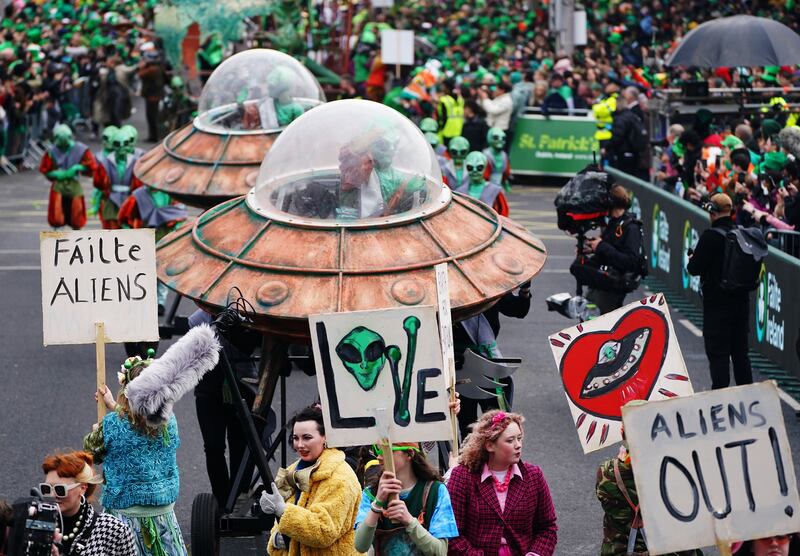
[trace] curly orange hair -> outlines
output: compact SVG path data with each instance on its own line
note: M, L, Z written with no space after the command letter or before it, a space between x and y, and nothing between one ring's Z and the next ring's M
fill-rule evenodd
M46 456L42 464L42 469L45 475L54 470L60 478L75 478L81 473L86 465L93 466L93 458L90 453L82 451L73 451L75 452L58 453ZM87 484L86 496L90 498L98 485L92 484Z
M477 422L472 425L472 430L463 443L462 452L459 458L459 463L465 466L472 472L479 472L489 458L489 453L485 447L486 442L493 442L497 440L511 423L516 423L522 431L523 416L516 413L505 412L498 410L492 410L483 414Z

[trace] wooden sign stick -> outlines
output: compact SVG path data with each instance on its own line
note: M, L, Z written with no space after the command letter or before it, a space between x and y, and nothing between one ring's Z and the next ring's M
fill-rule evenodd
M448 263L442 263L435 266L437 290L437 300L439 317L440 339L442 345L443 363L445 367L444 371L448 379L449 399L452 405L456 400L456 375L454 359L453 337L450 307L448 275ZM459 451L459 435L457 417L453 408L451 411L451 460L458 457Z
M730 538L730 534L726 534L720 535L720 529L724 529L724 533L729 533L729 529L727 523L722 523L712 516L711 516L716 544L720 554L720 556L732 556L729 540L724 540Z
M103 321L95 323L96 333L96 373L97 391L101 392L106 382L105 347L106 338L104 325ZM106 409L103 396L98 395L97 406L98 423L102 422Z
M374 410L377 428L381 439L380 444L381 452L383 456L383 464L384 470L390 472L396 476L396 472L393 459L392 444L389 435L389 423L386 408L379 408ZM393 495L387 499L387 503L393 499Z

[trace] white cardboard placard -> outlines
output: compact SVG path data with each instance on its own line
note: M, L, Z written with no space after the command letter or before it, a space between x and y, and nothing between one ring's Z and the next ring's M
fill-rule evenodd
M392 421L386 425L391 442L413 442L449 440L451 429L446 380L435 310L432 306L408 308L312 315L309 321L319 389L325 423L327 443L331 446L351 446L378 443L381 438L375 418L375 410L383 408Z
M665 300L663 294L654 294L597 318L565 329L548 337L567 400L584 453L588 453L621 441L621 407L633 399L651 400L690 395L693 391Z
M414 65L414 31L406 30L385 29L381 31L381 61L387 65Z
M131 230L94 230L40 233L40 248L42 283L43 345L94 343L97 338L95 323L104 322L106 342L158 341L158 331L155 252L155 232L151 229Z
M793 533L800 530L800 506L793 464L776 385L768 382L705 392L690 396L623 407L623 419L650 554L663 554L729 542Z

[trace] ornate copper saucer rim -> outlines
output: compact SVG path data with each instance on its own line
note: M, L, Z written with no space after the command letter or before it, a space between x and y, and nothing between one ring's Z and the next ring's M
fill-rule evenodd
M205 165L210 166L247 166L260 165L262 161L261 159L231 161L223 159L231 140L235 135L230 134L226 136L220 153L215 160L203 159L199 159L180 154L175 150L195 133L206 133L192 125L192 129L174 145L170 144L176 134L183 130L184 128L174 131L167 136L163 143L164 153L156 163L161 161L166 155L177 160L191 164ZM259 135L274 135L274 132L266 132ZM155 163L146 169L149 171L155 164Z
M239 264L243 267L280 272L326 275L362 275L395 273L428 268L443 262L452 263L473 285L477 287L459 261L482 251L495 242L501 233L505 231L541 253L547 252L524 234L502 224L499 217L493 219L491 209L484 207L477 201L459 194L453 194L453 200L493 225L495 229L487 239L467 250L459 253L449 252L444 244L426 220L436 214L427 214L410 221L399 222L394 225L405 225L418 222L439 248L446 256L437 259L394 267L361 269L297 267L256 262L241 258L249 251L272 224L288 227L286 223L266 219L257 232L245 244L236 255L230 255L210 246L201 239L198 227L205 225L231 211L245 202L243 196L227 201L196 219L191 228L172 234L159 243L159 249L171 244L191 232L195 244L202 250L213 257L227 261L229 265ZM320 231L338 232L340 251L346 245L345 236L348 228L313 229ZM387 229L394 226L388 225L380 229Z

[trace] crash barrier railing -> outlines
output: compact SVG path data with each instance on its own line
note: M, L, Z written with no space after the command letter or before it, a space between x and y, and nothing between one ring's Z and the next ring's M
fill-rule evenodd
M796 258L800 257L800 231L786 230L778 230L770 227L765 233L769 244Z
M689 248L693 248L702 232L710 225L708 213L670 193L610 167L609 172L617 182L622 184L633 193L631 212L643 221L648 268L650 276L663 283L701 311L700 278L689 275L686 269ZM800 288L795 287L800 272L800 260L790 256L775 247L770 247L769 253L762 263L758 289L751 294L749 335L751 349L759 353L789 374L791 380L800 385L800 365L796 348L800 332Z

